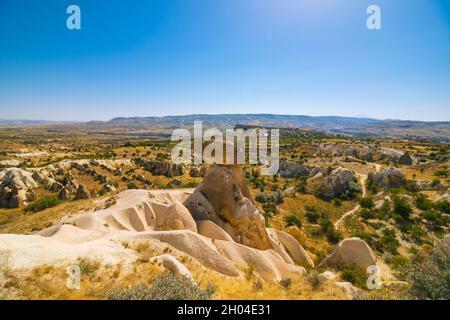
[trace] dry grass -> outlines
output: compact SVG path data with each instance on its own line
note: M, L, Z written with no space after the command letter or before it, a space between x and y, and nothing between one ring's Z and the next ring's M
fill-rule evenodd
M51 208L46 209L36 213L28 214L24 213L23 208L9 209L0 209L0 233L28 234L34 232L44 229L60 221L64 217L68 215L90 210L94 208L95 206L92 200L78 200L80 201L65 202Z

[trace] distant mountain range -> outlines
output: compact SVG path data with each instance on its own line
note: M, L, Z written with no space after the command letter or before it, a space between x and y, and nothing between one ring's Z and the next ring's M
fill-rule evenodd
M332 133L346 134L354 136L382 136L424 138L429 138L446 142L450 142L450 121L440 121L432 122L400 120L382 120L367 118L341 117L333 116L278 115L270 114L232 114L210 115L201 114L197 115L174 116L156 117L122 117L114 118L107 122L108 124L141 126L142 125L161 125L173 127L188 125L192 125L195 120L201 120L205 125L212 126L233 126L238 124L243 125L277 127L305 128Z
M202 121L205 126L226 127L233 127L237 125L297 128L311 129L324 132L357 136L378 136L424 138L432 139L450 143L450 121L436 121L432 122L401 120L382 120L367 118L328 116L285 115L263 114L221 114L215 115L195 114L190 115L155 117L117 117L108 121L72 122L33 120L0 120L0 125L50 125L79 124L88 126L109 127L128 127L149 129L148 126L156 126L160 129L172 130L178 127L191 127L196 120Z

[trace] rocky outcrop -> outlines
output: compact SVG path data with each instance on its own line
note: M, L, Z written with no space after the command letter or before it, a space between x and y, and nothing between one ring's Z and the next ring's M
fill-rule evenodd
M368 181L369 181L385 189L393 187L399 187L405 184L406 182L405 176L399 169L395 168L389 168L384 170L380 173L369 173L368 177Z
M165 176L170 178L176 176L180 176L185 173L185 169L184 165L166 162L156 161L149 161L141 159L134 160L137 165L142 166L146 170L150 172L156 176Z
M337 168L332 171L330 175L324 175L321 171L307 181L307 191L312 194L315 194L325 199L329 199L343 195L347 195L350 196L356 193L360 192L360 188L357 183L357 179L351 171L341 168Z
M61 183L50 177L45 177L44 180L44 185L45 189L52 192L59 193L64 187Z
M362 145L347 145L325 144L319 144L317 151L332 155L336 155L341 154L346 156L350 156L364 161L373 161L374 153L370 147Z
M376 264L376 258L375 254L365 241L364 241L359 238L355 237L346 239L340 242L330 255L325 258L319 265L318 267L331 267L336 266L347 263L354 264L365 269L369 266Z
M191 213L195 220L210 220L222 228L237 242L252 247L264 250L272 248L265 227L265 221L263 217L255 206L249 191L245 184L242 169L237 166L229 166L213 165L209 169L203 182L198 186L194 192L184 203Z
M75 200L87 199L91 198L91 195L87 188L82 184L80 184L76 192L75 196Z
M402 155L398 158L398 159L397 163L403 165L413 165L414 161L412 156L410 154L406 153Z
M38 186L38 185L33 178L31 173L25 170L16 168L9 168L11 169L6 169L0 172L0 207L5 208L16 208L26 204L34 200L34 198L32 190Z
M72 194L67 188L63 188L65 189L62 189L58 196L59 199L63 201L65 201L70 200L70 199L72 195Z
M207 171L207 166L205 165L201 165L203 166L191 166L189 170L189 176L192 177L204 177Z
M309 173L309 169L305 166L299 164L288 162L281 162L280 164L279 171L279 175L284 178L292 178L302 176L307 176Z

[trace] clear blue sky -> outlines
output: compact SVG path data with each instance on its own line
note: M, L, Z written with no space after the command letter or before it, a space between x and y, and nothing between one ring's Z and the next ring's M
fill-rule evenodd
M202 113L261 113L360 116L423 120L450 120L450 0L225 0L0 0L0 119L103 120L118 116L142 116ZM369 4L378 4L382 11L382 30L372 32L366 28L366 9ZM79 5L82 12L82 31L69 31L66 27L66 8L71 4Z

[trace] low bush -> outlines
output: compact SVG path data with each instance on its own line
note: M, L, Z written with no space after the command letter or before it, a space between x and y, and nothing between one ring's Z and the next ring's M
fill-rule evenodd
M107 298L111 300L208 300L214 295L215 289L211 283L204 289L195 284L188 279L183 277L176 276L171 273L165 273L154 280L151 285L147 284L139 284L135 285L129 289L119 289L113 290L107 293Z
M363 268L358 266L354 264L345 264L341 266L340 265L339 269L341 272L341 277L343 281L349 282L355 286L359 288L366 289L366 284L368 277L368 276L366 272Z
M407 275L408 280L411 284L411 294L415 297L419 299L446 300L450 300L450 252L449 248L443 245L439 245L427 255L427 257L420 263L413 263L409 268Z
M298 216L293 215L289 215L285 217L286 227L293 226L298 226L296 227L300 228L302 227L302 223L301 222L297 217Z
M375 206L374 201L369 197L363 197L359 199L359 203L362 208L368 209L370 210L374 208Z
M25 212L33 212L33 213L41 211L45 209L53 207L63 202L57 198L52 196L48 196L37 200L28 205L25 209Z

